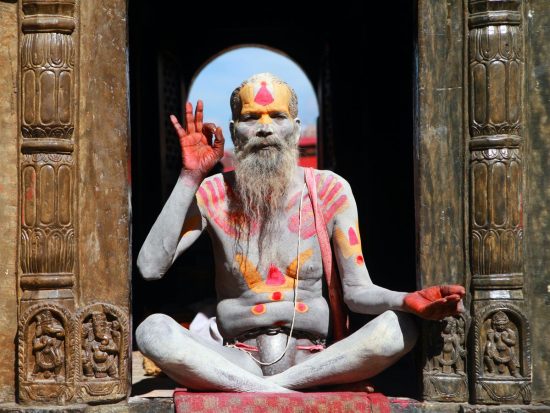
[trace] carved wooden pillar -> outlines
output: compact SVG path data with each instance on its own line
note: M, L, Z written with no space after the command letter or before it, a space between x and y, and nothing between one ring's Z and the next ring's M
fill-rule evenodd
M23 0L22 7L20 45L20 121L21 127L20 150L20 196L21 218L19 251L20 265L19 287L21 292L20 301L18 360L19 366L19 393L21 401L64 402L74 396L74 372L76 352L76 327L72 314L75 308L74 292L76 260L75 183L76 170L75 141L76 94L75 45L75 0Z
M523 181L522 150L523 67L524 63L521 0L469 0L468 35L469 175L470 189L469 210L470 263L472 275L473 311L472 370L470 380L473 384L471 397L475 403L513 403L530 401L531 369L529 337L529 325L525 314L522 288L524 284L522 247L523 239L522 206Z
M20 262L21 269L22 311L37 300L52 300L74 309L73 287L75 283L75 167L74 136L76 107L75 80L75 43L73 36L75 25L74 12L75 0L46 1L34 0L24 0L22 6L23 11L21 45L20 89L21 93L20 117L22 134L20 159L21 183L20 195L21 215Z
M75 0L22 0L21 11L19 90L20 94L20 182L19 203L20 207L18 361L19 401L27 403L60 404L82 402L114 401L126 398L128 386L129 323L126 309L108 302L82 303L86 300L77 293L97 298L84 287L78 289L78 198L82 184L79 177L77 125L79 94L79 3ZM125 291L124 287L113 282L112 289ZM120 259L125 262L124 254Z

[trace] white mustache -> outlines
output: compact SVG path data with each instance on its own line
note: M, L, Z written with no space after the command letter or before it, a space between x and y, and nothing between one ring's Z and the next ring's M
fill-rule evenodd
M272 147L278 150L282 150L287 148L286 142L280 139L273 137L267 137L265 138L254 138L250 139L242 149L243 155L247 155L248 154L267 147Z

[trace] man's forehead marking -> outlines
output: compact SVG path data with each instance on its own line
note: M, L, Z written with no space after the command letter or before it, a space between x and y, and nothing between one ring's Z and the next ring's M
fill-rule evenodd
M254 102L255 102L263 106L267 106L275 100L273 96L273 87L272 83L267 84L267 81L261 81L260 85L256 84L254 86Z

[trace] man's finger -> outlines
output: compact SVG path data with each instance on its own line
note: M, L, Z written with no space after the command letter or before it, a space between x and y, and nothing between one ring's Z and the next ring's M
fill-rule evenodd
M195 117L195 123L196 131L202 131L203 129L203 104L202 100L198 100L196 108Z
M202 132L203 134L206 138L206 142L204 142L210 146L213 144L212 139L216 130L216 125L213 123L205 123L202 128Z
M218 156L222 157L223 156L223 152L225 139L224 140L222 129L218 126L215 131L215 140L214 138L213 148Z
M193 108L191 103L187 101L186 106L186 123L187 133L191 134L195 132L195 126L193 114Z
M181 125L178 120L176 116L172 115L170 115L170 119L179 136L182 136L186 134L185 130Z
M457 302L461 300L461 297L457 294L454 294L450 295L444 297L450 302Z
M460 297L464 297L465 293L465 289L463 286L457 285L443 285L445 286L441 286L441 293L443 296L456 294L460 296Z

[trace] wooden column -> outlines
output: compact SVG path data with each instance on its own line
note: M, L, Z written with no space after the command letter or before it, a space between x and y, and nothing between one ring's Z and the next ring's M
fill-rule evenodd
M74 397L74 383L76 326L71 313L76 309L74 293L76 260L75 213L76 208L75 187L76 166L75 145L76 100L75 85L76 70L75 29L75 0L46 1L42 0L22 0L20 47L20 124L21 128L20 147L20 243L19 247L20 269L19 283L20 291L18 360L19 366L19 396L22 401L57 402L62 403Z
M100 296L88 288L90 274L79 274L79 223L94 225L93 219L80 216L79 200L85 183L80 177L78 123L80 98L79 94L80 4L77 0L22 0L20 12L20 65L19 69L20 115L19 194L20 217L19 265L18 370L19 400L24 403L60 404L82 402L114 401L126 398L128 386L128 358L129 336L128 309L111 302L86 300L90 296L97 300ZM127 280L119 285L112 281L111 290L124 294L127 290ZM121 255L120 260L127 263L127 255ZM103 261L107 258L100 254L98 260ZM126 307L127 297L121 302Z
M524 279L523 268L523 169L522 160L523 144L522 127L524 58L521 8L522 0L469 0L467 61L469 148L469 244L472 294L473 335L471 352L473 360L470 380L473 384L471 397L473 403L526 403L530 402L531 370L529 324L525 315L523 292Z

